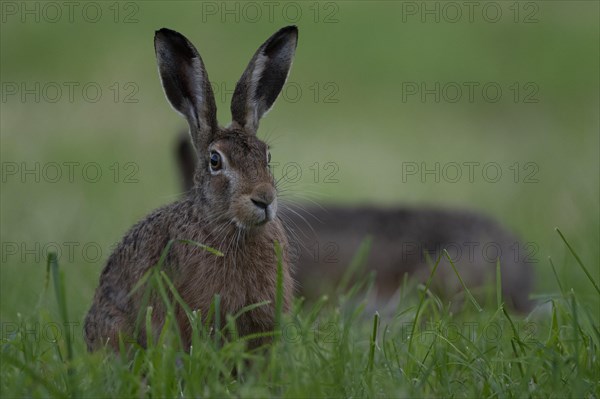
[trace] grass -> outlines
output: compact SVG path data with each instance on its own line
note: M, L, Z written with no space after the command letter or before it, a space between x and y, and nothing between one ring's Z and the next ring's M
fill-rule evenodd
M289 314L281 314L281 306L276 306L279 323L272 344L252 351L246 350L246 338L235 335L234 314L221 324L210 315L199 315L183 303L159 265L148 274L144 285L157 290L167 309L166 321L159 335L148 340L147 348L122 346L119 354L106 349L91 354L86 351L81 337L67 317L66 288L55 255L48 256L47 282L52 278L55 303L50 305L51 292L46 289L42 296L47 301L32 314L20 317L18 325L3 337L1 357L2 397L409 397L599 397L600 354L600 335L597 302L572 289L564 290L565 283L557 279L557 289L539 300L539 306L528 315L511 314L500 301L496 308L480 308L474 299L464 302L460 311L453 311L450 303L443 303L430 292L428 285L406 288L401 303L392 315L366 314L364 299L368 285L350 287L336 297L308 305L298 298ZM174 303L181 304L194 328L192 349L188 352L183 350L174 318ZM145 322L149 323L152 307L140 311ZM53 307L58 309L59 319L51 317ZM590 288L598 283L588 276ZM356 256L363 257L367 244ZM218 296L213 314L218 315ZM438 258L429 279L436 273ZM281 283L276 298L281 298ZM577 263L584 272L584 263Z

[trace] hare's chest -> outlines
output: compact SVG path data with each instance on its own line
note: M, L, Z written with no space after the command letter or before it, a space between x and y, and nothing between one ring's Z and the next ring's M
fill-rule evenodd
M237 259L234 261L229 261L225 260L223 267L220 272L219 284L216 291L221 297L224 306L231 313L236 313L246 306L264 302L274 303L276 288L276 266L259 259Z
M220 257L213 256L189 257L182 269L182 274L178 276L180 293L189 305L193 308L208 310L215 297L219 297L220 307L224 313L235 314L246 306L265 301L274 302L275 297L277 274L277 266L258 259L251 259L235 258L226 256Z

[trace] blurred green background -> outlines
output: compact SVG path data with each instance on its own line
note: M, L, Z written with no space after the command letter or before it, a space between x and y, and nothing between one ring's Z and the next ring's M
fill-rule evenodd
M307 196L321 203L399 205L473 208L498 218L525 241L537 244L537 293L556 290L547 259L551 255L565 280L579 291L590 292L589 285L553 229L559 226L599 281L599 3L590 1L506 2L476 2L472 15L463 3L363 1L333 2L106 2L84 3L70 10L63 3L3 2L1 33L1 154L2 160L1 231L2 251L0 320L13 321L17 313L30 314L38 303L45 281L45 252L58 247L65 272L71 317L79 322L89 306L98 277L112 246L133 224L156 207L177 199L181 190L172 151L177 133L187 125L168 105L158 79L153 46L154 31L164 26L182 32L195 44L203 58L215 88L221 124L230 122L229 105L234 85L256 48L280 26L297 24L301 33L295 61L284 92L260 126L259 136L269 138L275 163L299 165L303 177L294 186L300 202ZM402 175L411 166L440 167L438 183L433 175ZM453 163L479 162L471 182L465 165L457 182ZM482 176L482 166L493 162L503 175L494 183L496 166ZM473 100L464 82L474 82ZM495 101L494 89L499 87L502 95ZM455 102L457 86L463 95ZM331 172L337 182L326 182ZM422 97L421 84L430 92Z

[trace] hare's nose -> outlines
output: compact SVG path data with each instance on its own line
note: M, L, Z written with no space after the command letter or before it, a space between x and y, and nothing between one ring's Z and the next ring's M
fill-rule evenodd
M266 186L260 186L255 189L250 199L254 205L263 210L267 210L268 206L272 204L276 196L274 188L264 185Z
M255 206L256 206L264 210L265 209L267 208L269 204L259 199L251 198L251 200Z

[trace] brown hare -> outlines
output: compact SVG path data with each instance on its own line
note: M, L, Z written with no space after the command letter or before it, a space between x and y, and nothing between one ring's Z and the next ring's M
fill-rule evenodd
M529 311L533 303L529 299L533 284L533 266L537 249L534 243L523 243L495 220L472 211L415 207L376 208L371 206L349 207L330 205L323 207L311 205L297 209L281 209L280 214L288 232L296 280L300 294L311 300L332 292L341 280L361 243L368 236L372 236L372 245L363 272L375 271L375 302L369 305L381 309L395 306L394 295L402 283L405 274L425 283L432 269L427 264L435 261L447 249L464 283L480 298L486 295L480 292L486 283L496 281L496 260L500 261L503 301L507 306L522 312ZM463 294L462 284L443 255L432 283L432 291L446 299L454 299L456 294ZM175 153L184 191L191 190L196 158L186 132L178 135Z
M215 295L220 295L221 321L228 314L235 314L247 305L269 300L268 305L258 307L242 314L235 322L239 336L274 330L277 260L274 250L275 241L283 247L283 310L289 309L294 285L290 272L286 233L277 214L277 192L273 177L269 170L270 149L256 135L260 119L271 107L282 88L289 72L297 43L298 31L295 26L288 26L275 33L256 51L236 86L231 105L232 123L224 128L217 124L215 101L204 63L194 46L182 34L163 28L156 32L154 42L162 85L170 104L187 119L197 160L193 187L181 200L154 211L129 231L109 258L101 276L92 304L85 321L85 338L90 351L108 344L117 350L120 336L134 340L144 347L147 334L143 329L136 335L134 326L142 304L141 290L131 291L149 269L158 263L167 243L173 240L191 240L220 250L225 255L221 258L197 246L176 241L168 252L164 269L182 298L191 309L197 309L205 316ZM190 346L191 328L184 312L178 309L177 320L184 344ZM153 303L152 328L160 331L165 315L159 303ZM249 344L257 346L267 339L256 339Z

